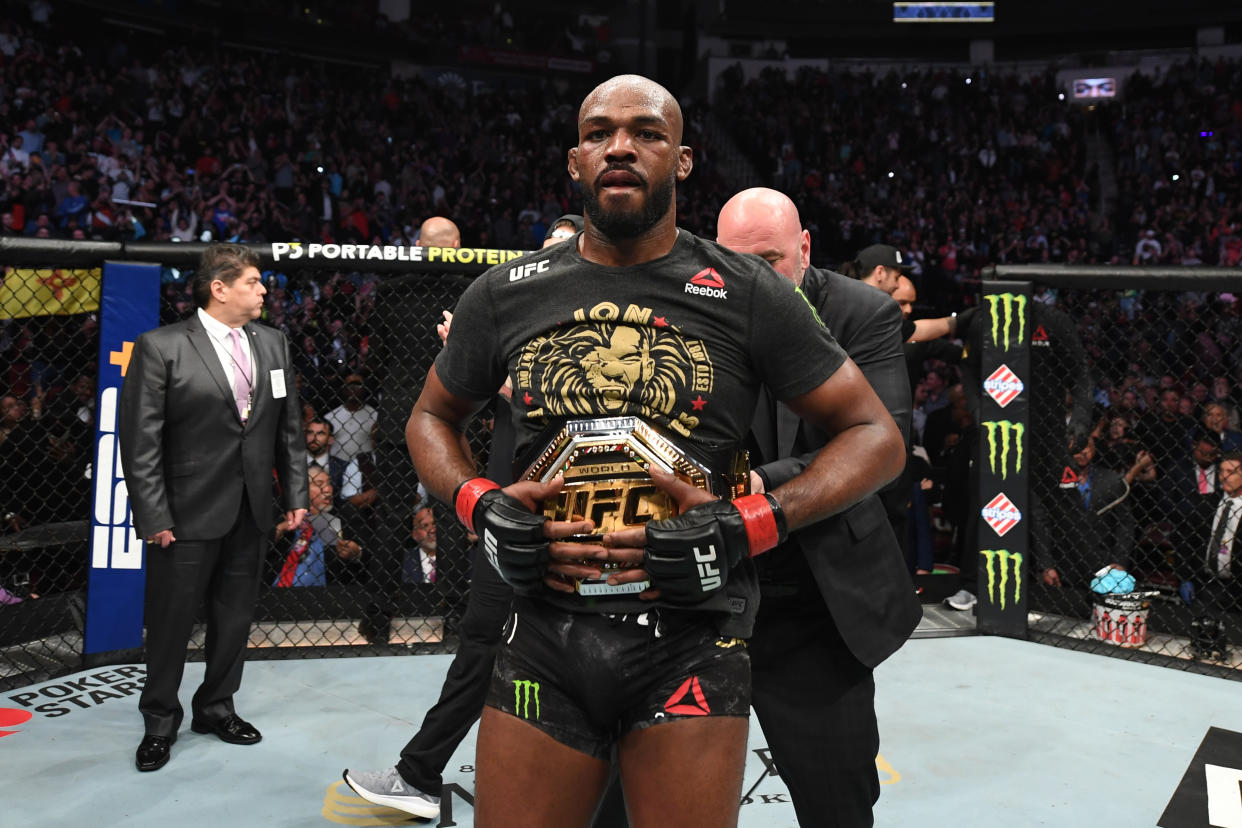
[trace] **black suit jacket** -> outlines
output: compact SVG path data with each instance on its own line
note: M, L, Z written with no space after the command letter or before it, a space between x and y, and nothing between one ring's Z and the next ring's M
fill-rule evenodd
M1168 502L1168 508L1176 513L1181 513L1190 508L1201 498L1206 497L1219 504L1220 493L1218 472L1213 470L1212 486L1214 490L1207 495L1200 495L1198 477L1199 466L1188 456L1179 458L1173 464L1159 464L1160 471L1165 474L1161 480Z
M1203 520L1202 515L1206 512L1210 522L1215 509L1219 505L1221 496L1219 470L1213 470L1212 491L1206 494L1200 494L1198 488L1198 466L1189 455L1178 458L1172 463L1158 463L1159 475L1155 483L1160 499L1160 505L1168 519L1179 532L1174 544L1178 550L1184 549L1198 529Z
M1224 494L1219 492L1209 497L1203 497L1202 504L1193 515L1187 517L1187 521L1195 524L1186 532L1187 543L1184 551L1179 550L1178 571L1182 580L1192 580L1200 586L1216 578L1214 560L1209 564L1213 525ZM1234 578L1229 582L1237 589L1242 590L1242 567L1242 543L1237 542L1240 531L1229 545L1231 552L1230 569Z
M902 553L878 495L872 494L838 514L791 534L805 556L826 604L849 649L860 662L874 668L905 642L921 617L921 610ZM834 336L865 375L894 418L908 443L911 401L901 337L901 314L898 304L882 291L834 272L811 268L806 271L802 289ZM762 394L751 435L764 463L756 469L769 491L802 471L831 437L802 421L783 404L765 404L766 394Z
M249 419L243 427L226 374L197 313L186 320L146 332L136 341L120 395L118 436L135 528L141 538L172 527L178 540L210 540L224 536L236 520L244 490L257 525L264 532L273 526L272 469L277 471L285 510L308 507L308 486L300 407L286 340L280 331L251 323L244 326L252 353L253 405ZM284 374L284 397L276 397L272 371Z

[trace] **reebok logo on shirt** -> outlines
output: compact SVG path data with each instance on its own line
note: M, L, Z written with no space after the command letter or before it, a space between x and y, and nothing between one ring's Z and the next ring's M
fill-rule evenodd
M684 292L721 299L727 299L727 292L724 281L717 271L713 268L706 268L693 276L685 285Z

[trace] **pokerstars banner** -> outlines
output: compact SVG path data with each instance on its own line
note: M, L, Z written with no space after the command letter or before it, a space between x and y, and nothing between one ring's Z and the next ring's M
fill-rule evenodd
M1030 362L1030 282L984 281L980 314L983 318L980 356L982 384L977 458L980 516L977 535L978 601L977 606L978 628L981 632L1025 638L1030 564L1028 533L1030 515L1028 477L1028 443Z

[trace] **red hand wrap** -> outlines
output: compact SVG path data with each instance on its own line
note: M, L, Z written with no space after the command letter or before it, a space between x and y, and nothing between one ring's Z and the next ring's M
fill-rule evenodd
M752 494L735 499L731 503L741 514L750 549L750 557L755 556L774 548L781 540L777 518L766 494Z
M474 534L473 517L474 509L480 496L488 491L502 488L496 483L481 476L464 481L458 488L455 497L455 507L458 518L470 533Z

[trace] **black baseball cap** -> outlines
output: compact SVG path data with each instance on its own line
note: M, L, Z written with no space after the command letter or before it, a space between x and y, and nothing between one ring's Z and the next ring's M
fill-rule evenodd
M882 244L874 244L859 251L857 258L862 275L869 273L877 266L881 266L893 268L906 273L913 268L913 262L893 246Z
M544 241L550 239L558 227L567 223L572 224L574 229L574 233L581 231L584 225L584 221L583 216L575 214L564 214L550 224L545 235Z

